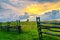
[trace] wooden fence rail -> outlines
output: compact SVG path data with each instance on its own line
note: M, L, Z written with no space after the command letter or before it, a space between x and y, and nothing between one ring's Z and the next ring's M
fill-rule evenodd
M5 26L1 26L3 25L1 21L0 23L0 29L2 30L6 30L7 32L11 31L11 29L16 29L16 30L19 34L21 31L20 21L18 19L16 22L17 25L15 26L11 26L11 24L10 26L11 22L7 22L7 25ZM12 30L12 31L13 31L14 30Z
M39 40L44 40L42 38L42 34L46 34L54 36L56 36L60 37L60 34L53 34L51 33L54 32L60 32L60 30L54 30L50 28L56 28L60 29L60 26L55 25L57 26L51 26L41 25L40 21L40 17L36 17L37 26L39 35ZM42 29L47 29L45 30L53 31L51 32L43 32ZM47 21L46 23L48 24ZM44 22L44 24L45 24L45 23Z

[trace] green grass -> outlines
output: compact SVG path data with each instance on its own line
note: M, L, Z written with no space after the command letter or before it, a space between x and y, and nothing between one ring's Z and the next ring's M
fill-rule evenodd
M0 30L0 40L38 40L39 38L37 28L36 22L21 22L21 24L22 28L21 26L22 32L20 34L16 32L7 32L4 30ZM43 40L60 40L60 38L58 37L49 35L43 34ZM15 22L12 22L11 26L12 25L16 25ZM2 25L7 25L5 23ZM43 31L45 31L44 29ZM47 29L46 31L48 31Z

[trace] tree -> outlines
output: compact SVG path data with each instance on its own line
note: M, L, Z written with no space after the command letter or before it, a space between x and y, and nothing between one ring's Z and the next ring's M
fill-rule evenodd
M27 22L29 22L29 19L27 19Z

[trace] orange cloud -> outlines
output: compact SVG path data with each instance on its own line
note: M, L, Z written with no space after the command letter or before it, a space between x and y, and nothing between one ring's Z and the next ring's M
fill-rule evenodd
M33 14L31 13L36 14L42 14L47 11L56 9L60 9L60 2L47 2L43 3L35 3L28 6L24 9L24 10L30 14Z

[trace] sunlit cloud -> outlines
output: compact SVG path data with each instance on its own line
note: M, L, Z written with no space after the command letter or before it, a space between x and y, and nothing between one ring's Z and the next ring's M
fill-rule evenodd
M28 0L30 1L41 2L56 2L60 1L60 0Z
M38 3L32 4L26 7L25 9L28 13L33 14L31 13L36 14L43 14L45 12L50 11L48 10L60 9L60 2L46 2L44 3Z
M33 16L40 15L44 14L46 12L50 11L50 10L59 9L60 10L60 0L0 0L0 5L3 8L3 10L6 10L7 11L7 9L12 11L12 12L11 14L14 14L13 16L17 14L18 16L24 15L25 12L27 12L31 19ZM5 13L4 15L7 13L5 11L1 11L1 8L0 11ZM15 11L16 13L14 14ZM8 14L9 16L10 14ZM33 13L33 16L32 16ZM10 13L10 12L9 12ZM1 14L1 13L0 14ZM1 17L2 18L2 17ZM16 18L16 17L15 18Z

